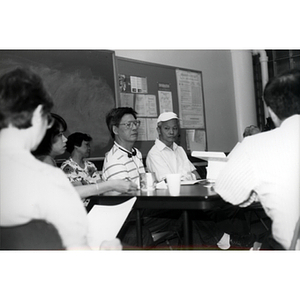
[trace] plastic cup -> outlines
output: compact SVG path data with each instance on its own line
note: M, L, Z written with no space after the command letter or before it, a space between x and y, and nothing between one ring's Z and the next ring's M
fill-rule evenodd
M167 183L169 192L171 196L178 196L180 194L181 178L181 174L168 174L167 176L166 174Z
M142 191L148 191L155 190L156 186L156 178L155 173L143 173L141 174L140 175L140 187Z

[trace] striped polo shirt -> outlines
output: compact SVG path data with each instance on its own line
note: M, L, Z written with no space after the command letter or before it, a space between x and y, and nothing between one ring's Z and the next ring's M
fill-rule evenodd
M124 179L130 180L139 186L139 174L145 173L145 171L142 159L142 155L140 151L135 148L136 152L136 156L128 157L128 153L124 152L125 149L116 143L115 143L109 152L106 153L102 171L103 171L103 175L102 173L103 180Z

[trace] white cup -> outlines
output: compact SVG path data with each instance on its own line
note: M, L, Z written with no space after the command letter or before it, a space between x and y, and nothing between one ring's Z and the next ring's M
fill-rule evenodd
M181 174L168 174L167 176L166 174L167 183L169 192L171 196L178 196L180 194L181 178Z

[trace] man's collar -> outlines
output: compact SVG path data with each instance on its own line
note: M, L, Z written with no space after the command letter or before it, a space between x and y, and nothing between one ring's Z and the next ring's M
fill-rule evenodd
M160 140L158 139L156 139L155 143L160 151L165 150L163 149L167 148L174 151L177 149L178 145L174 142L173 143L173 149L169 147Z

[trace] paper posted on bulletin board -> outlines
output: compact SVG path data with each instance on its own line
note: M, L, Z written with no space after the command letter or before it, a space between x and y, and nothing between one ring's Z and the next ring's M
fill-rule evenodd
M197 129L188 129L190 130L186 130L186 138L187 150L192 151L206 151L206 135L205 130Z
M177 85L178 91L179 107L179 111L181 126L181 128L205 128L204 117L204 109L203 100L202 87L201 74L196 72L189 71L177 69L176 70Z

